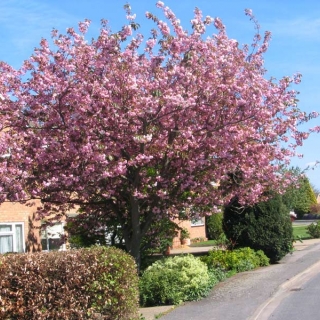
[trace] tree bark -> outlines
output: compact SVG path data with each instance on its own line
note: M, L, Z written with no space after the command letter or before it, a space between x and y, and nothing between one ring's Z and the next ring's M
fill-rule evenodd
M126 247L129 254L134 258L137 265L138 272L140 271L141 257L140 248L142 236L141 232L140 219L139 205L138 201L135 197L131 195L130 197L131 211L131 230L127 230L129 231L129 233L126 237Z

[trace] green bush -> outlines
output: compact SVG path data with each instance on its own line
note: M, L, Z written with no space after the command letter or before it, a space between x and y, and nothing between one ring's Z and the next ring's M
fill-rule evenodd
M268 266L270 262L270 260L262 250L259 250L255 251L255 254L259 260L260 261L259 266Z
M120 320L138 319L138 279L136 266L132 258L121 250L114 248L94 247L89 249L73 250L61 252L44 252L32 254L12 254L0 256L0 319L97 319L116 319Z
M185 240L190 238L190 234L188 230L189 229L183 228L180 230L180 241L183 242Z
M206 226L207 238L210 240L216 240L221 239L221 238L224 234L222 223L223 218L223 214L221 213L216 213L209 216L207 216L206 219Z
M280 195L277 195L265 202L262 202L250 207L244 207L237 202L235 202L225 208L224 213L223 225L226 236L234 248L245 247L249 247L255 250L262 250L269 258L272 263L279 261L284 256L292 250L292 240L293 242L292 225L289 215L289 211L283 203Z
M240 248L242 249L228 250L213 250L208 253L208 255L201 257L201 260L206 263L209 269L214 269L219 268L227 271L231 270L235 270L237 272L241 272L251 270L257 267L261 266L265 266L269 264L269 260L264 254L261 250L256 252L250 248Z
M318 223L312 223L309 225L308 225L306 229L307 229L307 233L313 238L320 238L320 221L316 222Z
M142 306L148 306L178 304L184 301L196 300L206 295L213 286L218 280L213 272L209 272L207 266L197 258L191 255L187 255L183 256L179 256L171 257L157 261L145 270L140 279L140 301Z
M208 269L211 274L216 278L218 282L220 282L226 279L228 275L228 271L227 273L226 270L219 267L215 268L210 268L208 265Z

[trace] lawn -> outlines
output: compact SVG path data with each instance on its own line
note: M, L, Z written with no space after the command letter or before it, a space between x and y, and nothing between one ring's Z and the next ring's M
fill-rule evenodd
M293 226L293 233L294 239L299 239L303 240L307 239L311 239L311 237L307 232L307 227L306 225L304 226ZM194 243L191 244L190 247L198 247L211 246L218 245L216 240L207 240L209 241L205 241Z
M299 238L303 240L306 239L311 239L310 233L309 235L307 232L307 226L293 226L293 233L294 239L299 239Z
M212 246L217 245L217 241L215 240L207 240L209 241L205 241L194 243L191 244L190 247L197 247Z

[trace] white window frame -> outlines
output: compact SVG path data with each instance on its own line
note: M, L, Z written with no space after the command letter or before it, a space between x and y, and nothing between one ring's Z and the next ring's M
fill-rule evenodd
M17 241L15 232L15 228L17 225L21 225L22 229L22 252L25 252L25 241L24 226L24 222L1 222L0 225L8 225L12 226L12 231L0 231L0 236L6 236L11 235L12 237L12 244L13 250L9 252L18 252L16 248L17 248Z
M198 217L200 218L193 217L195 218L191 218L190 221L191 227L193 227L204 226L205 224L205 217Z
M47 250L41 250L44 251L53 251L51 250L50 250L49 239L59 239L59 237L53 237L52 235L52 231L50 231L50 226L48 226L43 230L41 232L41 243L42 241L42 240L46 240L46 242ZM63 221L57 221L51 226L53 227L57 225L61 225L61 231L62 232L58 233L60 237L64 235L65 231L64 230L65 222ZM66 249L66 245L64 242L57 251L65 251Z

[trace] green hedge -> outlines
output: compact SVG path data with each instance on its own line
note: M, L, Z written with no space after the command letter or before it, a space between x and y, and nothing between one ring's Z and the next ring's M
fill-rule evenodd
M241 272L251 270L258 267L263 266L269 265L269 258L261 250L255 251L250 248L240 248L242 249L228 250L213 250L208 253L209 254L200 258L211 269L215 269L219 268L223 270L228 271L233 270L237 272Z
M136 266L132 258L121 250L109 247L95 247L87 249L73 250L61 252L45 252L30 254L10 254L0 256L0 319L110 319L119 320L138 319L138 279Z

